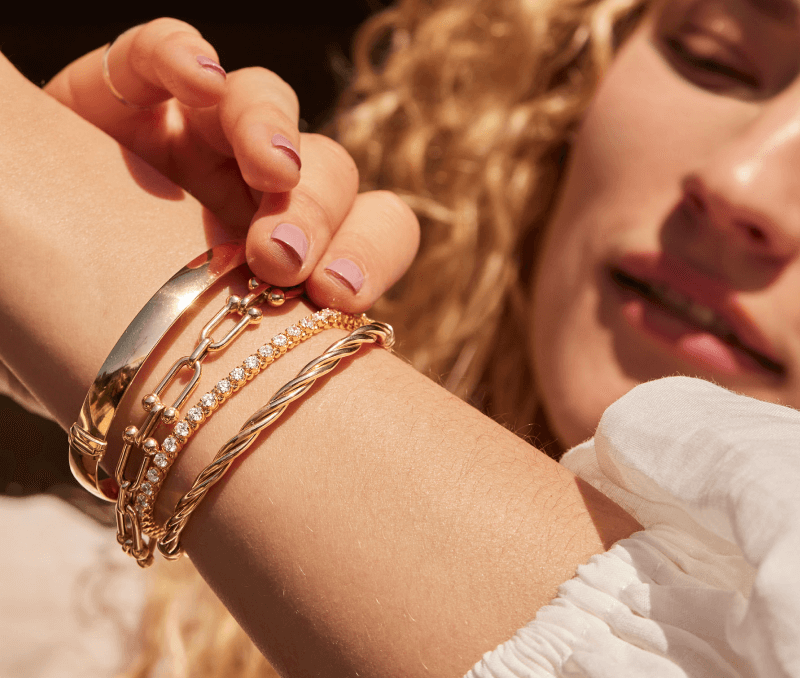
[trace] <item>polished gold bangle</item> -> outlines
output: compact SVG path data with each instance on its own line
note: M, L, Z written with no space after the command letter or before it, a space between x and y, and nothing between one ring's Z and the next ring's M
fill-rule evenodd
M251 446L263 429L274 423L283 413L289 404L306 393L318 378L332 371L342 359L357 352L364 343L378 343L390 349L394 342L394 334L390 325L378 322L371 322L364 318L368 322L343 339L330 346L323 354L306 365L297 376L285 385L272 397L267 405L255 413L244 423L239 432L222 447L213 460L199 475L190 490L179 501L172 516L166 523L164 536L158 540L157 547L165 558L173 561L184 553L180 543L180 536L193 512L208 492L225 474L238 456Z
M290 350L312 336L331 328L351 329L366 322L364 315L355 316L328 309L323 309L301 319L258 348L256 352L248 356L215 385L213 389L203 395L195 405L187 411L185 417L176 423L171 434L161 443L159 452L149 459L149 467L145 471L145 479L141 485L131 489L136 496L136 508L140 518L141 528L146 536L157 539L165 535L165 527L156 524L153 516L154 508L161 486L177 456L194 432L212 416L214 412L245 384Z
M101 478L99 464L107 449L107 436L117 409L129 386L146 359L173 324L198 297L223 275L244 262L244 246L238 242L230 242L213 248L190 262L161 287L135 317L109 354L88 392L78 418L69 430L69 462L73 475L84 488L101 499L112 502L117 499L117 488L113 478L106 476Z

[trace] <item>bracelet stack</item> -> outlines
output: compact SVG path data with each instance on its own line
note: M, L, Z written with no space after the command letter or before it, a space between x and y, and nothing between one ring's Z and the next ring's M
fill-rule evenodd
M394 342L393 329L385 323L370 322L362 315L363 322L347 337L333 344L321 356L307 364L296 377L285 385L273 396L265 407L255 413L244 423L239 432L222 447L212 462L198 476L189 492L178 502L173 515L167 522L163 536L158 540L158 549L166 559L177 559L182 553L179 538L191 514L208 492L225 474L238 456L248 449L264 429L274 423L283 413L291 402L295 401L307 392L318 378L332 371L342 359L357 352L364 343L378 343L387 348L391 348Z
M193 351L175 362L155 389L141 400L145 416L141 425L128 425L123 434L123 448L113 478L100 479L98 465L107 447L106 436L122 396L146 358L170 326L217 278L241 263L242 247L236 243L212 250L183 269L150 300L118 342L90 390L79 419L70 431L70 465L77 479L92 493L116 504L117 541L143 568L151 565L156 546L166 559L175 559L182 554L179 538L190 516L208 492L225 474L235 459L251 445L262 430L273 423L291 402L304 395L318 378L331 371L343 357L354 354L365 343L379 343L390 349L394 341L391 326L370 321L365 315L351 315L327 308L311 314L279 333L241 361L181 415L181 410L199 385L204 359L211 353L224 350L250 326L259 324L263 316L261 305L280 306L286 299L300 294L300 287L282 290L251 279L249 293L243 298L233 295L203 328ZM351 335L337 342L276 393L267 405L250 417L237 434L227 442L180 501L165 525L157 525L153 511L162 485L176 459L191 437L230 397L281 356L310 337L332 327L351 331ZM166 405L161 398L185 367L192 375L172 404ZM210 335L230 315L239 315L236 325L217 342ZM129 476L130 456L137 451L141 458L135 475ZM163 298L172 296L182 301L165 312ZM160 427L171 427L160 443L155 436ZM187 276L186 272L204 268L204 274ZM131 335L149 337L147 341L133 341ZM116 379L108 379L109 372L117 375Z

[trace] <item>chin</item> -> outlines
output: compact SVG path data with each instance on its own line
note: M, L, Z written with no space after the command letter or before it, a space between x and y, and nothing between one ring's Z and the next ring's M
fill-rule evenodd
M587 371L578 374L569 369L552 376L553 383L550 388L550 396L545 399L545 412L547 420L553 434L565 451L585 441L593 436L603 414L608 407L640 382L618 375L607 374L609 370Z
M607 329L590 321L595 314L580 315L571 323L568 311L561 323L555 323L545 330L534 334L533 348L533 362L537 387L542 395L543 410L551 432L565 451L592 437L606 408L638 384L640 380L625 374L616 358L613 337Z

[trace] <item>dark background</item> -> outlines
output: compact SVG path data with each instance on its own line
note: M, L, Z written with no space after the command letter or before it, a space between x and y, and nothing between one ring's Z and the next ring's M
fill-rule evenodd
M39 4L17 2L13 8L4 8L0 26L0 50L32 82L41 86L74 59L110 41L129 27L160 16L171 16L192 23L216 49L223 67L229 71L252 65L264 66L276 72L296 90L301 104L301 128L314 130L324 123L349 72L351 39L358 25L371 14L388 4L388 0L337 0L323 4L266 0L250 11L237 2L219 3L206 10L184 4L160 3L156 6L140 3L124 11L107 2L102 12L90 12L76 3L64 3L60 10L46 11ZM0 494L21 495L44 491L54 492L78 503L86 501L85 509L91 512L94 504L72 479L68 468L66 435L57 425L29 414L8 399L0 397Z

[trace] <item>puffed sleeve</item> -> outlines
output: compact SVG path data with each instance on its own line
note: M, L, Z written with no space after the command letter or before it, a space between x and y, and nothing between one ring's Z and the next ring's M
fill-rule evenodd
M645 528L579 568L575 577L561 586L557 598L539 611L535 619L508 641L485 655L467 675L471 678L541 676L604 678L628 676L669 677L800 676L800 483L800 413L792 409L747 398L701 380L676 376L640 385L607 409L593 439L567 453L563 463L636 517Z

